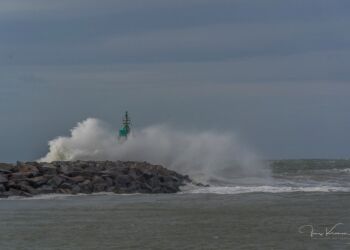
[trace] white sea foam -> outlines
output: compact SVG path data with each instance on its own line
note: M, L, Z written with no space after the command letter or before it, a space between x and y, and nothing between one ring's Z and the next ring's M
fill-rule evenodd
M350 168L346 168L342 169L335 169L334 171L342 173L350 173Z
M66 199L66 198L74 195L69 194L43 194L41 195L37 195L29 197L21 196L11 196L7 198L0 198L3 200L54 200ZM77 194L77 196L86 195L84 194Z
M99 193L83 194L85 193L71 194L59 194L55 193L49 194L45 194L37 195L29 197L21 196L11 196L7 198L0 198L0 200L63 200L69 198L79 197L92 196L128 196L137 195L141 193L123 194L119 194L112 192L97 192Z
M226 186L222 187L216 186L212 186L210 187L206 187L194 189L194 188L184 191L184 193L201 194L233 194L256 193L281 193L302 192L350 192L350 187L323 186L309 186L305 187L283 186Z
M305 192L350 192L350 187L323 186L304 187L286 186L215 186L205 187L199 188L193 185L189 185L181 188L182 191L177 194L218 194L222 195L235 194L258 193L282 193ZM128 194L118 194L111 192L99 192L101 193L83 194L46 194L33 196L31 197L13 196L6 198L0 198L0 200L61 200L65 200L69 198L73 198L89 196L123 196L146 195L138 193Z

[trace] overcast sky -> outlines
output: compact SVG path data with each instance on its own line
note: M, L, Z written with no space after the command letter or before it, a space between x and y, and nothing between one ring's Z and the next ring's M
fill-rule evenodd
M167 123L180 129L230 131L238 134L242 140L262 154L266 158L327 158L350 157L350 31L350 1L326 0L151 0L0 0L0 161L35 160L46 153L48 140L60 135L66 135L76 123L88 117L98 117L118 127L123 110L129 109L135 126L139 128L156 123Z

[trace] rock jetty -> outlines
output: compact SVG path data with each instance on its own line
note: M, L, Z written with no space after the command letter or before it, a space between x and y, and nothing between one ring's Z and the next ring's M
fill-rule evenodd
M21 196L25 196L29 197L34 195L54 193L67 194L75 194L82 193L87 194L101 192L128 193L174 193L179 191L181 186L192 181L188 177L167 169L159 165L153 165L146 162L118 161L114 162L108 161L58 161L56 162L48 163L28 162L13 164L0 163L0 197Z

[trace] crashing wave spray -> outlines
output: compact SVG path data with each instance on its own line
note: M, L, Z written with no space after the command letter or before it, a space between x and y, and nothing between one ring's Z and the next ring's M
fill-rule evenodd
M256 155L238 143L236 137L232 134L220 134L212 132L184 132L175 130L163 125L156 125L145 128L139 131L135 131L122 143L118 142L118 137L113 129L107 124L100 120L93 118L89 118L82 122L78 123L76 127L71 130L71 135L67 137L59 137L49 142L49 151L46 156L38 160L48 162L60 160L122 160L145 161L155 164L160 164L166 167L185 174L188 174L198 180L207 181L218 179L223 179L228 180L234 176L260 176L265 174L265 169Z

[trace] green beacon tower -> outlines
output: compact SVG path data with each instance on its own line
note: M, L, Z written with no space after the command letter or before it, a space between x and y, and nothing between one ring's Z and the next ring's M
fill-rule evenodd
M130 133L130 127L131 121L128 114L128 110L127 112L126 110L125 115L123 119L123 126L119 131L119 138L122 139L126 139Z

